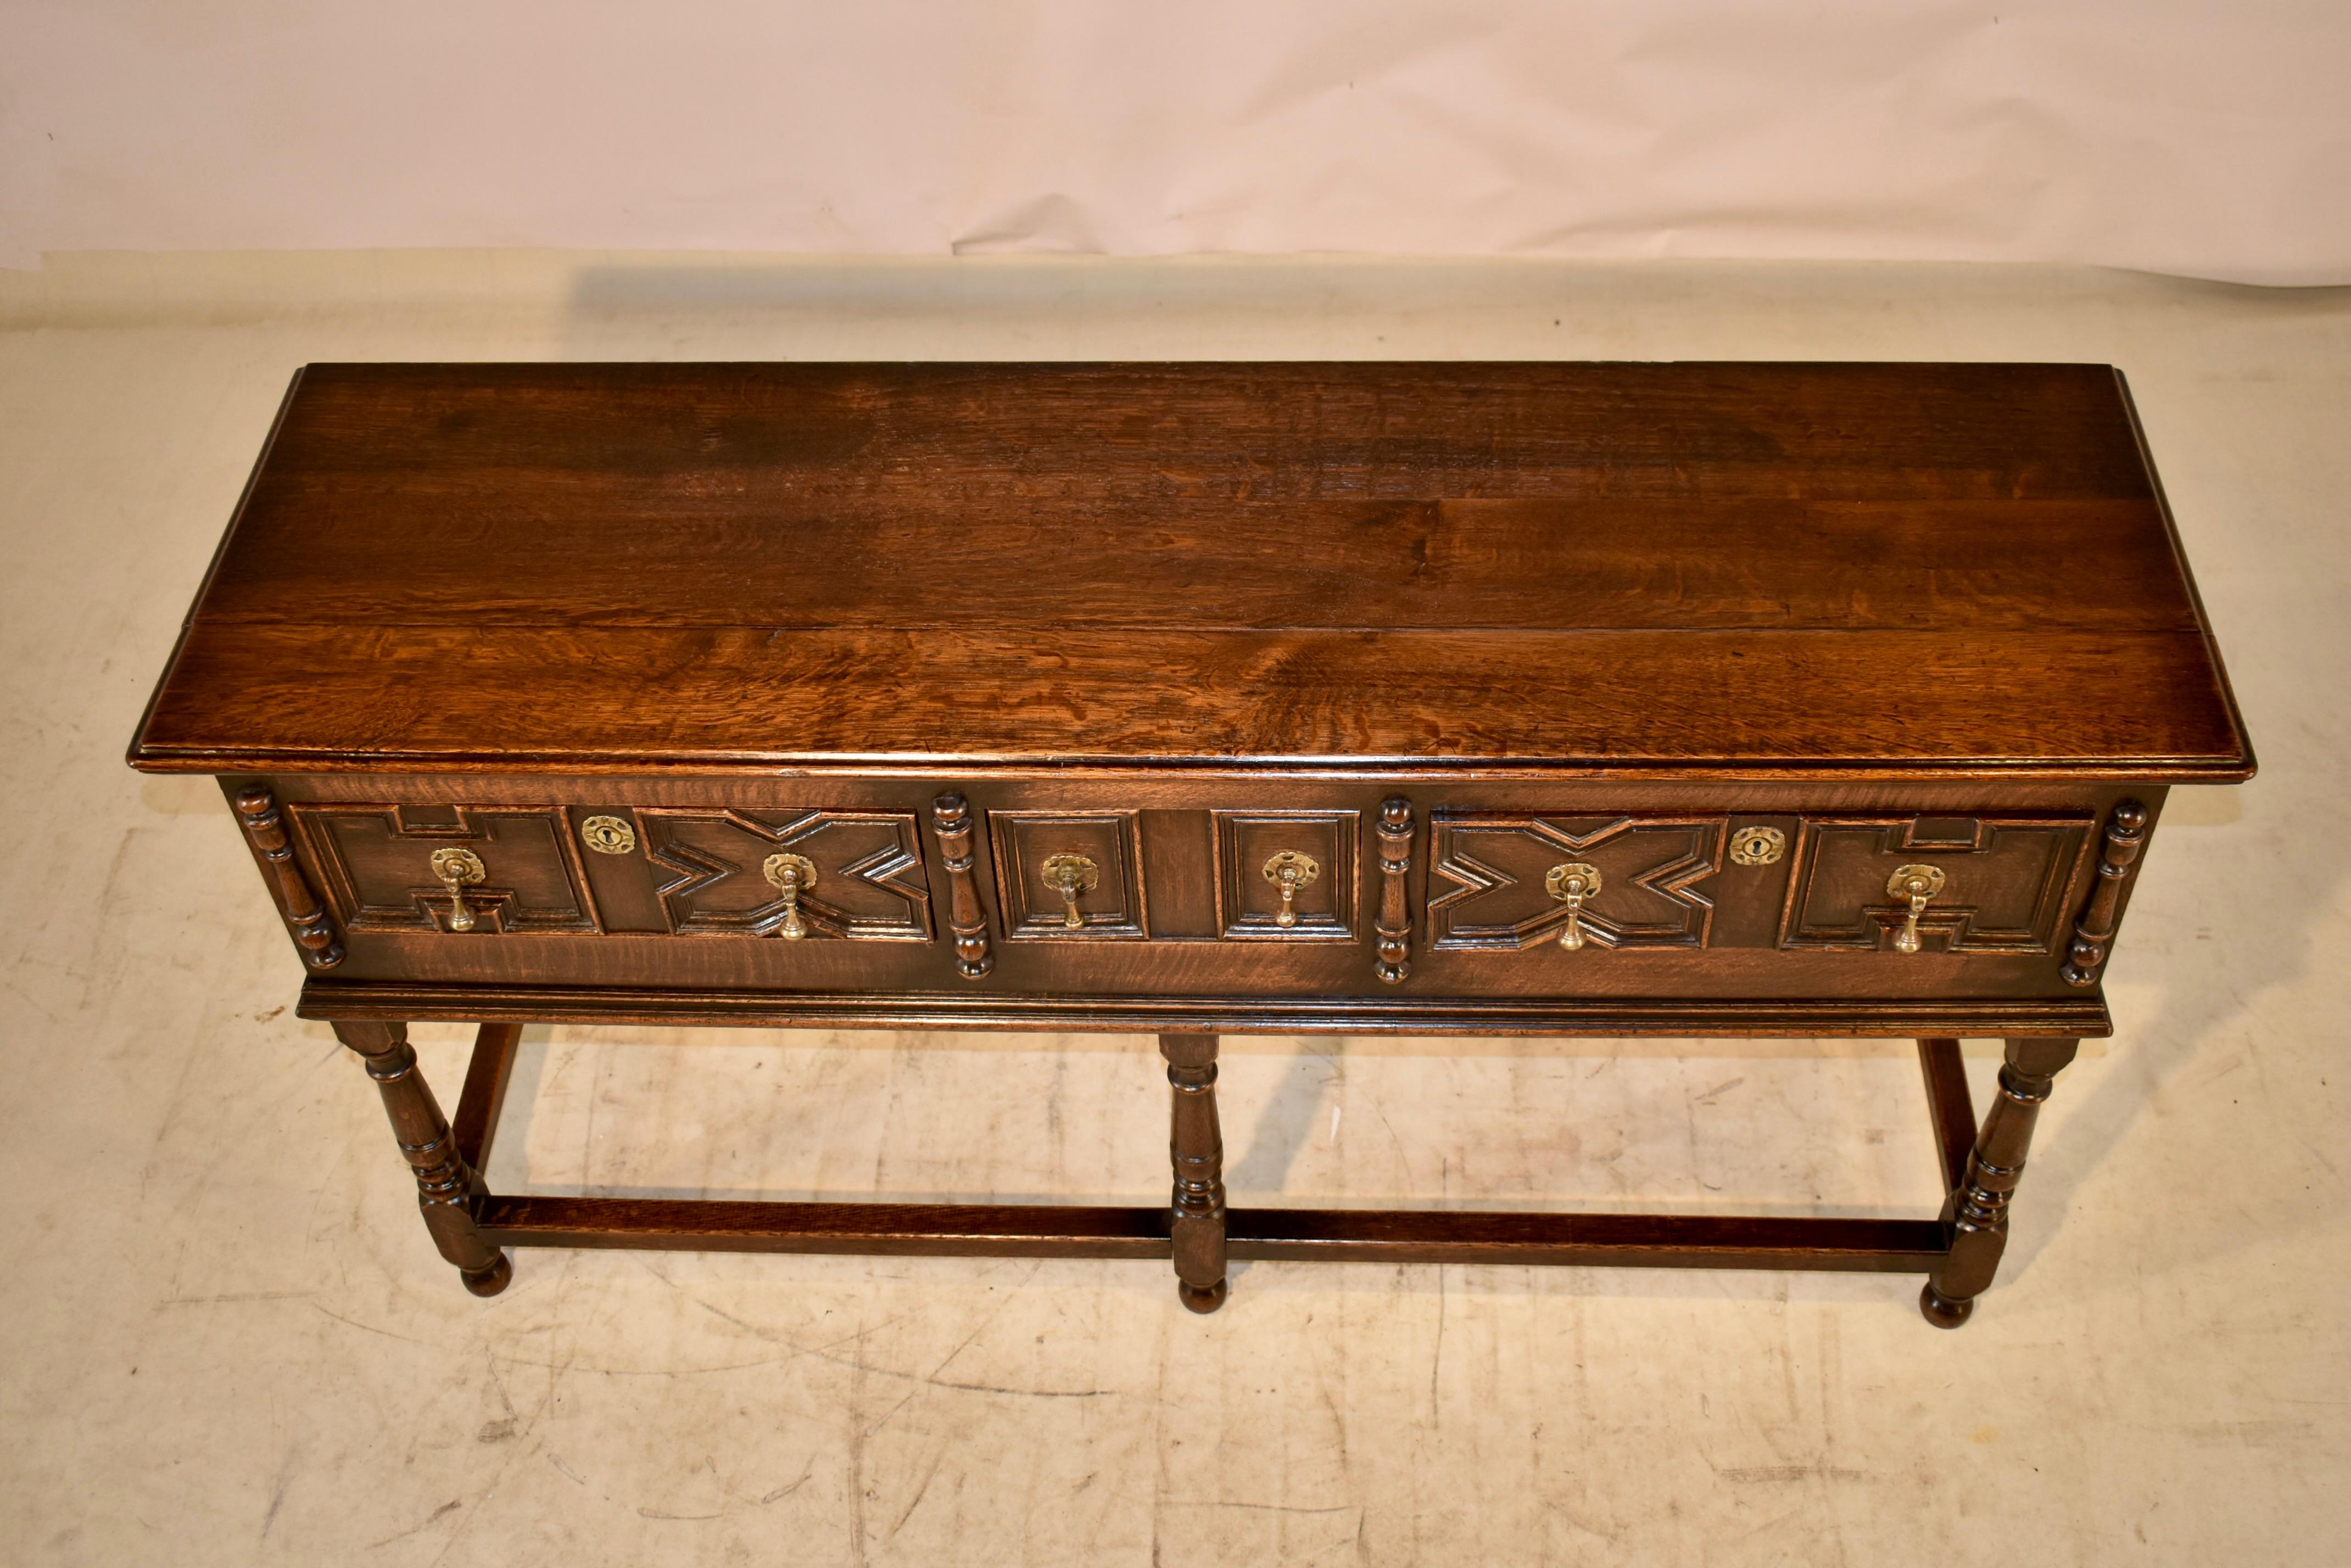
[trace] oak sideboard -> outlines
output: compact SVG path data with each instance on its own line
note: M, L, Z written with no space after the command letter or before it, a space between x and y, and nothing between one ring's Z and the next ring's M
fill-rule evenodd
M313 365L298 373L130 753L140 769L215 774L306 971L299 1013L329 1022L378 1084L438 1250L478 1294L504 1288L517 1246L1171 1258L1184 1302L1212 1311L1233 1258L1636 1264L1915 1272L1928 1321L1956 1327L1993 1279L2037 1110L2082 1039L2111 1029L2100 983L2169 784L2246 780L2254 760L2121 377L2102 365L1461 363ZM1215 1093L1220 1033L1889 1036L1917 1041L1940 1216L1860 1218L1228 1208ZM481 1178L525 1023L1116 1031L1155 1035L1172 1088L1172 1199L1165 1207L683 1200L497 1193ZM453 1120L421 1078L405 1028L420 1019L480 1025ZM1996 1097L1978 1121L1958 1042L2004 1039Z

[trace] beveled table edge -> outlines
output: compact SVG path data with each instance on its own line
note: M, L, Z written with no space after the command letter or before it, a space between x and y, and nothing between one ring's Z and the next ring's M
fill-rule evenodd
M904 778L966 781L1200 776L1412 783L1607 779L1706 782L1857 781L1892 783L1978 780L2043 783L2235 784L2253 778L2257 765L2249 747L2231 755L2087 760L1956 758L1927 761L1570 758L1539 759L1250 756L1149 759L1002 757L968 755L796 756L770 753L614 756L590 753L437 753L183 751L141 743L131 746L125 759L137 771L157 774L532 774L646 778L737 775L751 778Z

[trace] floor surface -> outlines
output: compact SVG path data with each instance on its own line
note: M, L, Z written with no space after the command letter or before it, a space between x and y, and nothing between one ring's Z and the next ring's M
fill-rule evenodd
M0 281L0 784L19 805L0 908L0 1559L12 1563L2339 1563L2351 1559L2347 993L2351 648L2351 292L2260 292L2116 274L1985 268L1058 261L818 265L729 257L419 254L64 258ZM2062 1076L2021 1195L2004 1275L1959 1334L1920 1321L1914 1278L1499 1268L1245 1265L1218 1315L1181 1311L1164 1264L524 1252L505 1296L476 1302L433 1252L373 1094L323 1027L290 1016L300 971L213 784L132 775L120 756L291 370L314 359L1258 357L2086 358L2127 370L2263 764L2250 786L2175 794L2109 973L2117 1032ZM1931 1213L1937 1193L1915 1059L1905 1043L1254 1041L1229 1044L1223 1099L1234 1198ZM532 1030L492 1180L547 1191L1163 1198L1165 1088L1147 1039ZM464 1040L420 1029L425 1068L454 1104ZM1995 1047L1969 1046L1980 1102Z

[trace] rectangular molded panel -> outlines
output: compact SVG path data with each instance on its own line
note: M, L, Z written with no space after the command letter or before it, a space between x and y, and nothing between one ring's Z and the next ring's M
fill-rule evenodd
M1913 863L1938 867L1946 880L1918 920L1923 950L1955 954L2046 955L2056 952L2095 840L2095 819L2087 815L1948 816L1875 815L1805 817L1796 845L1779 944L1784 950L1889 950L1907 908L1889 892L1887 883L1898 867Z
M1128 810L1076 813L999 809L987 814L997 873L999 917L1005 936L1012 940L1142 940L1149 935L1135 812ZM1068 906L1047 878L1046 865L1057 855L1079 855L1092 864L1096 885L1077 894L1076 904L1082 924L1072 929L1066 921Z
M1353 941L1359 937L1359 814L1353 811L1220 811L1214 812L1218 929L1225 940L1292 941ZM1264 875L1269 863L1284 852L1307 857L1315 864L1314 880L1297 888L1293 899L1294 925L1280 926L1281 901L1278 886Z
M516 805L411 805L383 803L303 803L287 808L296 833L321 874L323 897L342 929L356 933L447 930L453 911L449 892L430 867L433 852L448 846L468 849L482 861L486 878L465 889L465 901L483 931L596 933L601 928L592 898L559 806Z

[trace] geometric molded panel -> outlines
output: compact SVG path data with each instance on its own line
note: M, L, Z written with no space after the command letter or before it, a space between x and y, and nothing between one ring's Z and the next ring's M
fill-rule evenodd
M1136 812L1128 809L1090 812L999 810L988 813L1002 926L1008 940L1055 941L1133 940L1148 936ZM1045 867L1056 855L1079 855L1094 863L1096 885L1077 894L1078 926L1067 924L1068 905L1046 877Z
M464 900L479 933L597 932L601 925L560 808L553 805L436 805L345 803L287 803L286 808L320 875L326 899L342 929L355 933L447 930L454 913L448 890L430 868L434 850L464 846L482 861L485 880L464 888Z
M639 808L636 812L649 863L667 874L655 891L673 933L686 936L768 936L785 925L789 907L763 869L769 857L787 851L806 857L817 869L814 884L798 894L797 907L809 937L860 940L930 940L935 930L916 819L913 813L817 810L770 815L723 809Z
M1359 867L1357 835L1358 811L1217 811L1214 812L1218 927L1225 940L1290 941L1354 941ZM1292 903L1293 925L1280 926L1281 902L1279 887L1264 876L1265 864L1284 851L1309 856L1317 865L1316 880L1296 890Z
M1587 939L1604 948L1703 948L1708 940L1715 905L1692 886L1721 870L1728 818L1721 816L1537 816L1521 813L1439 809L1431 814L1432 856L1427 911L1430 945L1438 950L1520 950L1560 935L1570 916L1568 905L1551 897L1544 881L1551 867L1572 861L1589 864L1601 873L1601 891L1582 903L1578 926Z
M1779 935L1782 949L1814 950L1890 950L1909 910L1887 893L1888 879L1904 864L1917 863L1941 869L1946 880L1918 919L1921 950L1959 954L2041 955L2057 951L2060 931L2092 844L2093 819L2084 816L2021 815L1985 817L1855 815L1802 820Z

